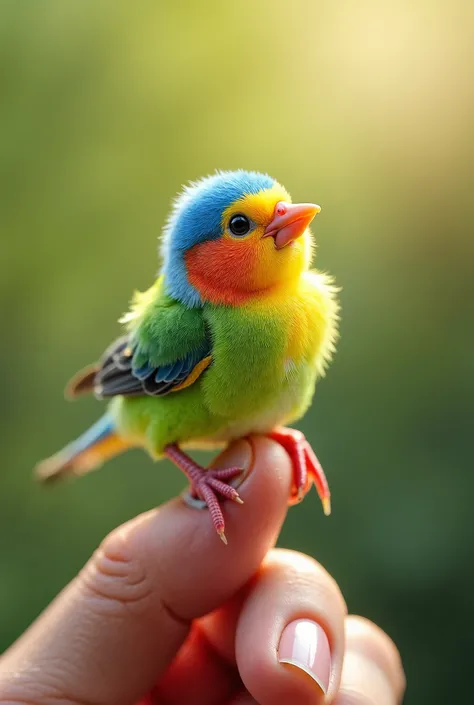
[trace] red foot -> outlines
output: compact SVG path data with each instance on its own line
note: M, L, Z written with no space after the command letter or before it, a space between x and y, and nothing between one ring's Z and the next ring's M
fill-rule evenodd
M206 470L197 464L174 443L166 447L164 453L174 464L184 472L190 481L192 494L203 500L208 508L215 528L222 541L227 545L227 540L224 533L225 523L217 495L231 500L242 505L243 503L236 489L230 486L227 481L235 477L242 472L242 468L233 467L220 470Z
M304 435L298 430L282 427L275 430L268 436L277 441L288 453L293 463L294 479L294 486L289 501L290 506L301 501L314 483L323 506L323 510L326 516L331 513L330 492L325 474L319 461Z

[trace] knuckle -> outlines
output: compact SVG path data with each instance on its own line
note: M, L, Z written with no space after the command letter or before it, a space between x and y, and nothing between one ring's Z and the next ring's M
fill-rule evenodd
M126 534L120 528L107 536L86 565L79 577L88 595L101 611L132 611L139 612L146 610L153 593L151 582L144 565L133 553Z

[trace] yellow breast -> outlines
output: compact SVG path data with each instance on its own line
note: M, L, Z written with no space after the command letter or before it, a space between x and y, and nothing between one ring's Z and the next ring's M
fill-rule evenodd
M303 274L293 288L281 289L266 300L267 311L273 310L287 330L287 348L285 352L285 363L289 370L302 363L309 363L315 366L318 375L322 375L333 354L337 337L337 330L339 306L336 297L338 289L334 285L332 279L325 274L314 270Z

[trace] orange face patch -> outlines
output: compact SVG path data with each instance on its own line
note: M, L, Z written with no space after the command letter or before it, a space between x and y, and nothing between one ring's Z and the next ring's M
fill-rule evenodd
M185 255L185 259L189 281L205 300L218 304L231 305L240 305L260 292L272 289L296 277L308 266L310 258L310 239L308 233L286 247L277 251L273 237L263 237L266 226L271 222L276 204L283 200L290 201L288 193L277 184L271 188L256 194L248 195L232 204L222 215L222 235L219 239L206 241L194 246ZM229 222L235 214L244 214L251 222L253 227L249 234L242 237L233 236L229 229Z
M204 242L194 247L186 253L185 257L188 273L189 282L198 290L204 299L216 303L231 305L238 305L248 299L252 294L250 283L252 276L254 249L250 242L240 242L222 238L217 240Z

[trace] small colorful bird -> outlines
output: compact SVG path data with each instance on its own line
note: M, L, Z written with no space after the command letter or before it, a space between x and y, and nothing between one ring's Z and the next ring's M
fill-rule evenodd
M283 445L293 462L294 480L290 503L300 501L314 481L326 514L330 514L330 493L323 469L302 433L283 426L302 417L311 403L317 378L323 374L333 352L337 333L338 307L333 280L323 273L309 270L313 249L309 225L321 208L311 203L293 204L287 191L269 175L241 170L217 173L187 186L175 202L162 238L162 271L153 286L144 293L135 293L129 312L120 320L126 331L105 352L100 362L77 374L66 389L70 398L92 391L98 399L111 399L106 414L77 440L37 466L38 477L46 481L70 474L80 475L100 466L104 461L132 447L144 447L155 460L167 456L190 480L191 497L207 506L217 533L226 544L224 519L219 497L242 503L237 490L228 482L243 472L240 467L207 471L186 455L182 448L219 448L238 438L255 433L267 435Z

